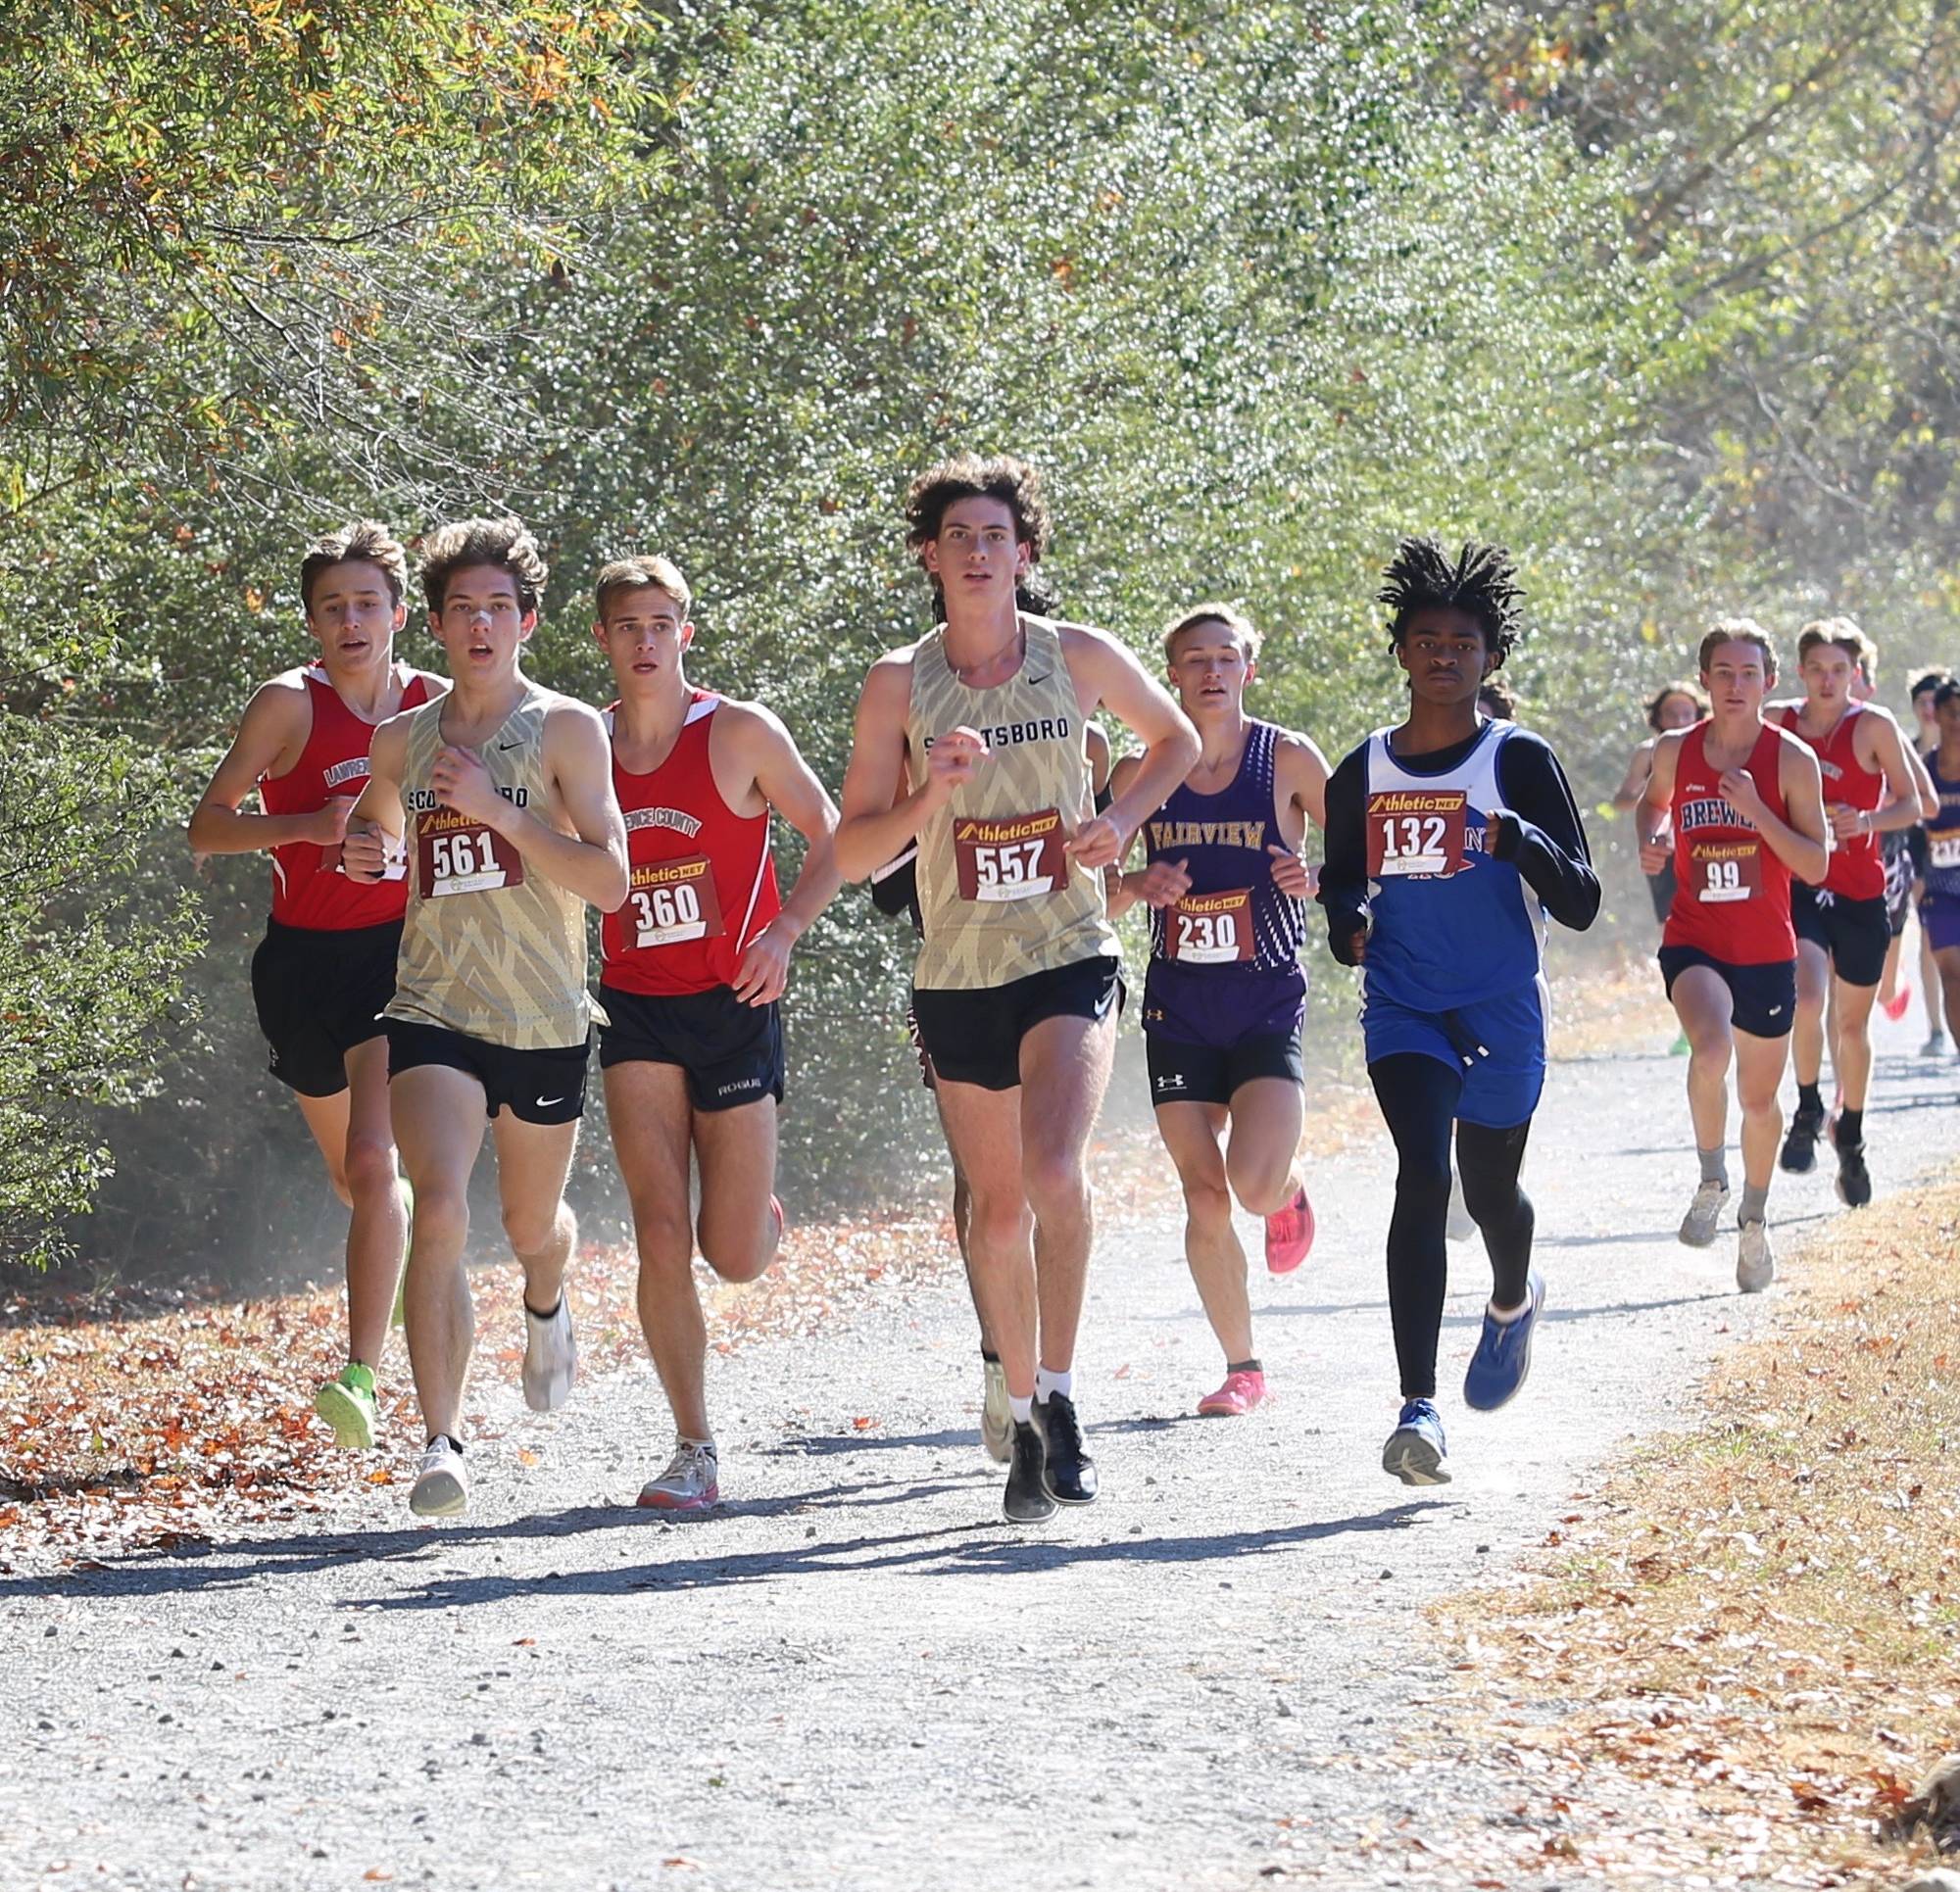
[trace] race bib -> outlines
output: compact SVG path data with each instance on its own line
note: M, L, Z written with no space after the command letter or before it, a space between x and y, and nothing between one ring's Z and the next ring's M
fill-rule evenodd
M1064 836L1057 811L1051 808L1025 815L998 818L955 817L953 832L959 897L968 900L999 902L1044 897L1061 888L1068 872Z
M1930 866L1941 869L1960 869L1960 831L1936 834L1928 833Z
M1367 874L1370 880L1418 875L1451 875L1463 864L1468 794L1462 789L1430 791L1397 789L1370 794L1366 809Z
M416 826L417 877L421 898L430 899L456 895L512 888L523 883L522 859L514 845L493 830L451 809L437 809L420 817Z
M725 930L710 860L704 855L642 864L631 871L629 900L636 923L636 946L643 949L719 937Z
M1249 961L1253 955L1251 890L1242 889L1202 895L1188 895L1173 905L1166 914L1166 933L1170 958L1188 964L1214 964Z
M1751 840L1693 843L1690 849L1690 883L1696 900L1708 903L1728 903L1751 899L1762 892L1761 843Z

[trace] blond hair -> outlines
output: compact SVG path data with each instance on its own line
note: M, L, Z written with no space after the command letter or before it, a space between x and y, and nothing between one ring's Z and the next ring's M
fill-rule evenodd
M1248 615L1231 605L1213 601L1192 606L1177 617L1164 632L1162 642L1166 662L1175 658L1174 643L1180 635L1201 623L1216 621L1225 625L1239 641L1248 659L1257 659L1262 644L1262 635Z
M621 592L656 587L668 594L678 606L682 620L686 619L691 604L691 591L678 566L666 558L657 555L640 555L608 562L599 573L595 588L597 613L603 623L612 599Z

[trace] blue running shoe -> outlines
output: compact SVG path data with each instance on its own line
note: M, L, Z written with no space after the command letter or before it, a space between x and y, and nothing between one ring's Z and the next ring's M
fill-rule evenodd
M1414 1399L1404 1404L1397 1427L1384 1445L1383 1469L1408 1485L1431 1485L1446 1483L1451 1480L1442 1423L1434 1405L1427 1399Z
M1464 1386L1464 1402L1474 1410L1493 1411L1504 1405L1519 1391L1530 1370L1532 1334L1545 1298L1544 1283L1537 1270L1529 1272L1525 1311L1509 1323L1500 1323L1486 1310L1479 1341L1467 1369Z

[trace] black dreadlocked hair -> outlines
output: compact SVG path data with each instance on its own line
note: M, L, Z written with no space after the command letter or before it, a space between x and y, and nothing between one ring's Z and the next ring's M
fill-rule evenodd
M1428 536L1403 539L1384 574L1386 582L1377 600L1391 608L1390 634L1396 645L1401 644L1410 618L1422 608L1446 606L1462 611L1478 620L1488 647L1501 663L1521 635L1522 591L1516 582L1516 567L1506 548L1466 541L1453 563L1438 540Z

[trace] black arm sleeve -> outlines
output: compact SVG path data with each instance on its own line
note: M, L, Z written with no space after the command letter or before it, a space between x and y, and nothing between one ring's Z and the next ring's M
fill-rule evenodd
M1513 862L1552 917L1575 931L1589 928L1598 913L1602 894L1570 787L1551 748L1530 732L1519 730L1507 739L1498 760L1498 781L1509 814L1500 824L1494 852L1496 858Z
M1351 940L1368 925L1365 823L1364 819L1366 744L1348 753L1330 776L1326 793L1325 854L1316 897L1327 914L1330 949L1339 963L1352 965Z

